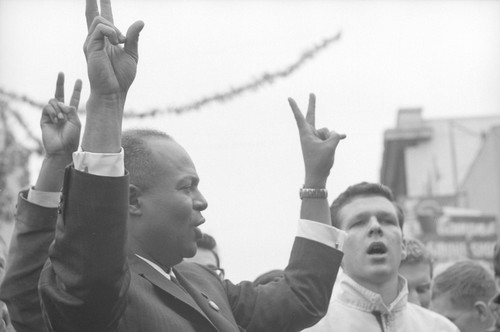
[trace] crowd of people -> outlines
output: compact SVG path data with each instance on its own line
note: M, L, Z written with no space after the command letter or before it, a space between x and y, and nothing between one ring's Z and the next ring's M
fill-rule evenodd
M84 47L91 90L86 106L86 124L80 141L81 124L77 113L82 85L80 80L76 81L69 103L65 103L64 76L61 72L57 78L55 95L43 109L40 122L45 155L35 186L19 193L15 228L0 289L2 316L0 331L273 331L460 331L464 332L499 331L500 302L494 277L482 265L462 260L434 277L432 256L418 240L403 238L404 215L388 188L380 184L363 182L350 186L329 205L326 184L333 165L337 146L345 135L315 125L315 96L311 93L305 117L293 98L288 101L297 125L305 168L304 185L300 190L301 205L298 228L287 266L264 273L255 280L235 284L225 278L215 239L200 231L207 202L199 188L200 179L189 153L172 137L161 131L149 129L121 129L127 93L135 78L138 60L139 35L145 24L141 21L133 22L125 36L114 26L110 0L101 0L99 9L96 0L86 0L87 36Z

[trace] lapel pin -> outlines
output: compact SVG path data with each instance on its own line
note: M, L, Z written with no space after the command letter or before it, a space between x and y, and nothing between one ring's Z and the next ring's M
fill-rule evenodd
M208 303L211 308L218 312L219 310L220 312L220 309L216 303L211 300L209 300Z

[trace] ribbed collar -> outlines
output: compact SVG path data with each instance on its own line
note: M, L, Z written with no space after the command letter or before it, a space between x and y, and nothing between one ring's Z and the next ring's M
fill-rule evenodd
M388 306L385 305L380 294L374 292L360 285L344 273L339 278L339 289L336 295L337 300L347 305L363 311L370 312L378 311L383 314L393 314L404 309L406 307L408 294L407 285L407 281L402 277L398 275L398 294L394 301Z

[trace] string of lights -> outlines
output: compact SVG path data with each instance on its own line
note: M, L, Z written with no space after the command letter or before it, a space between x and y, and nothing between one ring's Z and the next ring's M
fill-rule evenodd
M162 109L156 108L139 112L127 109L124 113L124 118L138 118L153 117L160 114L172 113L181 114L194 110L198 110L207 105L214 102L223 103L233 99L248 91L255 91L264 86L275 83L278 80L286 78L295 72L307 62L311 60L318 54L340 39L341 31L335 35L325 39L318 44L305 51L291 64L281 69L271 72L265 72L257 78L236 87L232 87L223 92L218 92L206 97L202 97L198 99L179 106L168 106ZM26 95L19 94L12 92L0 87L0 95L15 101L26 103L34 107L43 108L46 104L38 102ZM83 113L83 109L78 111Z

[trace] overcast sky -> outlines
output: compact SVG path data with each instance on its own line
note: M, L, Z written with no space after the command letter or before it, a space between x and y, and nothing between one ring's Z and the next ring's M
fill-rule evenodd
M425 118L455 117L498 114L500 110L500 1L193 1L113 0L115 24L123 31L138 18L146 23L140 39L138 74L128 96L127 107L140 111L180 105L252 80L264 73L282 69L294 62L304 51L341 31L342 38L290 76L223 104L215 103L194 112L125 121L124 127L154 127L167 131L191 153L201 179L200 188L209 202L203 230L215 236L228 277L234 280L251 279L268 270L285 266L294 236L300 203L298 191L303 182L303 167L297 131L287 100L291 95L305 110L309 91L317 94L317 125L346 133L348 138L339 145L336 161L328 185L331 199L351 184L362 181L378 181L382 156L383 130L394 127L398 108L421 107ZM52 96L57 71L65 71L69 87L77 77L84 80L83 100L88 96L89 87L82 47L86 34L83 0L0 0L0 87L45 102ZM34 133L39 135L38 125L40 110L16 103Z

